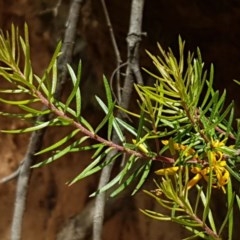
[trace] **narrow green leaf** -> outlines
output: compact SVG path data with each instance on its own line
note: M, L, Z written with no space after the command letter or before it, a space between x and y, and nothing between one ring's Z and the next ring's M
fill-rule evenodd
M19 37L19 32L17 26L15 29L14 24L11 24L11 48L12 52L11 50L13 60L16 61L17 65L18 63L18 56L15 55L18 55L18 42L17 44Z
M11 79L10 81L16 85L20 85L22 87L27 87L27 88L32 90L35 89L35 86L28 81L28 79L24 78L26 77L21 74L23 73L16 72L11 73L13 74L9 74L9 76Z
M112 95L112 91L108 81L106 77L104 76L103 75L103 80L106 94L108 106L108 108L113 104Z
M78 78L75 74L73 70L70 65L67 65L68 71L70 75L71 79L73 83L73 88L67 100L66 101L66 107L68 107L72 101L75 96L76 102L76 116L74 117L79 117L81 112L81 96L79 88L80 82L81 66L81 62L79 62L78 69Z
M240 209L240 199L238 195L236 195L236 198L239 211Z
M29 93L29 90L24 88L19 88L21 89L0 89L0 93L9 94L16 94Z
M211 170L210 171L208 179L207 192L205 197L203 190L200 195L201 195L201 199L204 206L203 216L202 219L205 224L206 219L208 218L210 225L213 231L216 232L216 228L214 220L210 206L211 197L212 189L212 184L213 174ZM208 156L209 159L211 159L211 156ZM210 167L212 163L210 161Z
M98 157L98 156L102 151L105 147L105 145L100 143L97 149L92 156L92 159L94 159Z
M214 68L212 64L211 63L210 72L209 81L206 81L208 86L207 87L207 91L205 95L201 105L200 108L200 109L204 109L204 107L208 100L211 93L212 85L213 85L214 73Z
M120 118L116 118L116 120L123 128L124 126L124 130L125 129L134 136L136 137L137 135L137 130L132 126L121 119Z
M120 109L121 111L125 113L134 117L139 118L140 116L140 115L127 110L128 109L125 109L120 106L116 105L116 108Z
M112 122L114 130L115 130L121 142L124 142L125 138L122 131L115 118L113 118ZM106 114L107 114L109 110L107 106L105 104L100 98L96 97L97 100L100 106L103 110L105 113Z
M113 112L115 104L113 102L111 106L109 106L108 111L104 118L103 119L98 125L95 130L95 134L96 133L105 126L106 123L111 120L111 119ZM96 96L95 96L97 100L98 102L99 100L100 99Z
M47 70L45 71L49 73L53 67L57 58L60 54L61 49L62 45L62 44L61 40L60 42L58 42L56 49L55 48L54 54L53 54L47 69Z
M76 152L85 151L94 150L99 148L99 144L100 145L102 144L100 143L91 145L83 146L78 146L71 148L72 149L68 152Z
M11 77L13 75L9 73L8 74L7 70L12 70L10 69L5 70L2 66L0 69L0 77L1 75L4 79L5 80L6 80L12 84L14 83Z
M103 79L105 91L107 100L108 108L109 109L110 109L112 105L116 105L113 103L112 95L112 91L108 81L104 75L103 78ZM108 126L108 139L110 140L111 138L113 126L114 118L112 113L109 117Z
M106 159L105 160L105 161L99 164L99 165L92 169L86 174L85 174L84 178L88 176L92 175L97 172L101 170L112 162L122 154L120 153L118 153L116 154L110 158ZM108 151L109 153L109 149L107 149ZM111 148L110 150L112 150Z
M102 164L98 164L102 161L102 159L106 157L108 152L112 151L111 150L109 147L107 150L100 155L91 163L78 175L68 184L71 185L82 179L95 173L101 170L102 169L112 161L112 158L106 159L105 160Z
M218 100L217 96L215 99L214 97L215 103L211 111L211 114L209 118L210 120L216 118L214 117L218 116L222 109L224 104L226 93L226 91L224 91L224 92Z
M77 79L79 87L78 89L75 97L76 101L76 111L77 115L76 115L77 117L81 115L81 107L82 101L81 96L80 85L82 70L82 64L80 60L79 62L77 72Z
M28 119L29 118L35 118L39 115L38 114L28 113L22 114L10 113L4 112L0 112L0 115L3 116L14 118L18 118L24 120Z
M75 135L81 131L78 129L76 129L73 131L65 137L55 143L48 147L36 153L35 155L39 155L53 150L61 146L66 143L75 136L77 136Z
M116 177L115 177L108 183L103 187L90 195L89 197L94 197L99 194L108 190L119 182L121 176L121 172L119 172Z
M234 117L235 110L234 112L234 103L232 102L231 104L232 106L230 111L228 120L225 120L227 121L223 123L223 127L220 123L219 126L220 128L224 129L226 137L227 138L228 138L230 134L235 135L234 132L233 127L232 129ZM226 124L226 128L225 126Z
M94 129L93 128L87 120L81 116L80 115L79 122L87 128L90 132L94 133Z
M132 167L137 160L139 158L135 157L137 156L131 155L127 161L127 162L121 172L121 177L119 183L121 183L126 175L129 173ZM135 149L135 145L134 148L129 148L131 149ZM128 144L127 147L129 146Z
M33 74L31 65L30 54L29 36L28 27L26 23L24 25L24 41L20 36L20 43L21 43L24 54L24 75L25 77L29 82L31 85L33 81Z
M218 235L221 235L228 221L228 240L231 240L233 236L233 207L235 196L235 194L233 194L232 183L230 178L229 181L227 185L227 212L224 221L223 221L218 233Z
M187 219L186 216L180 216L172 218L172 221L177 223L181 225L182 226L186 227L187 226L191 228L201 227L201 224L191 219ZM183 218L180 218L181 217Z
M22 129L12 130L1 130L1 132L6 133L24 133L36 131L47 127L47 126L56 124L56 123L60 121L58 119L55 119L45 122L39 124L34 126Z
M234 171L232 168L227 165L226 167L227 169L234 178L239 182L240 182L240 176L239 172Z
M195 202L194 211L193 210L194 214L197 214L198 209L200 200L200 195L203 190L201 185L201 187L198 185L196 185L197 191L198 191Z
M45 76L44 76L41 78L40 78L36 75L34 75L35 80L39 83L38 84L37 90L43 92L51 102L50 96L52 96L50 90L48 90L48 89L44 83L45 79Z
M55 100L54 99L54 103L57 108L61 111L64 111L64 108L66 112L73 116L76 116L76 112L74 110L69 107L66 108L66 105L63 103L59 101Z
M26 105L19 105L19 108L24 110L29 113L33 113L35 115L39 116L44 115L50 113L50 110L48 109L44 110L40 110L33 108L29 107Z
M54 62L52 69L52 74L51 89L51 94L54 95L56 91L58 79L57 72L58 71L57 68L57 60L55 61Z
M148 210L144 210L140 209L141 212L147 216L159 221L171 221L171 217L164 215L160 213L155 212Z
M0 97L0 102L1 102L12 105L24 105L36 102L40 101L38 99L34 99L22 100L9 100L1 98Z
M195 235L191 237L185 238L182 240L196 239L196 237L199 237L203 239L206 239L207 237L205 233L206 232L202 232L194 228L186 226L184 226L187 230L194 233ZM192 237L196 236L195 237L195 238Z
M144 130L145 116L144 111L145 105L141 105L144 107L142 109L141 107L140 117L138 125L137 133L137 137L136 141L139 142L140 137L141 139L143 128Z
M131 195L135 195L146 181L147 178L149 174L151 167L152 161L148 161L145 165L144 167L143 165L143 173L137 185Z
M85 136L77 140L63 149L60 150L55 153L53 153L53 155L47 159L43 161L32 166L32 168L35 168L43 166L53 162L67 154L72 150L70 149L76 148L74 147L79 146L89 138L88 136Z
M125 141L125 138L122 131L120 127L114 118L113 123L113 127L117 134L119 138L122 143Z
M140 172L141 174L142 168L141 166L140 168L135 171L121 184L120 185L119 187L110 194L110 197L115 197L117 195L129 186L132 181L139 177Z

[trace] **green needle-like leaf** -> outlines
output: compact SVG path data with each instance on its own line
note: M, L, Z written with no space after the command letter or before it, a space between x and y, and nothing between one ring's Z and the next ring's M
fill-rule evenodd
M1 98L0 97L0 102L1 102L12 105L24 105L36 102L40 101L38 99L22 100L9 100Z
M107 113L103 119L96 128L95 130L95 134L96 133L105 126L105 124L109 121L113 120L112 116L114 107L115 105L113 102L111 107L110 105L110 108L109 108ZM97 101L101 100L96 96Z
M116 118L116 121L126 130L134 136L136 137L137 135L137 130L131 125L119 118Z
M51 125L52 126L57 125L55 124L59 122L59 119L54 119L49 121L41 123L40 123L34 126L25 128L24 129L10 130L1 130L1 132L6 133L10 133L14 134L19 133L26 133L36 131L47 127Z
M80 116L81 110L81 96L79 88L80 83L81 69L81 62L79 62L78 68L78 72L77 77L75 74L73 70L70 65L67 65L68 70L72 81L73 83L73 88L71 92L66 101L66 103L64 111L66 111L66 108L69 107L70 104L74 98L76 99L75 104L76 102L76 116L74 117L78 118Z
M35 155L39 155L50 151L54 150L58 148L69 141L71 139L75 136L77 136L75 135L81 131L78 129L77 129L73 131L68 135L55 143L44 149L36 153Z
M85 136L86 137L83 137L77 140L63 149L60 150L54 153L53 154L52 156L45 160L39 163L32 166L32 168L35 168L43 166L53 162L67 154L74 148L81 145L82 143L86 141L89 137Z
M111 150L111 148L109 148L106 150L100 155L91 163L76 177L68 184L71 185L82 179L95 173L101 170L106 166L116 159L118 156L119 158L119 154L117 154L113 156L110 158L106 159L101 163L100 163L107 155Z
M143 164L143 169L142 167L143 171L142 176L141 176L137 185L131 195L135 195L143 185L145 183L148 176L150 172L151 168L152 161L148 161L145 165L145 167Z
M143 166L139 168L135 171L128 177L127 178L126 180L122 181L122 182L119 187L110 194L110 197L114 197L124 190L127 187L135 180L137 179L142 171L142 167L143 168L145 167Z
M223 221L218 233L220 236L228 222L228 240L231 240L233 236L233 206L235 197L235 193L234 195L233 192L231 180L230 180L227 185L227 212L224 221Z
M201 104L200 109L204 109L205 104L206 104L209 99L212 89L214 76L214 69L213 65L211 65L210 70L210 76L209 81L206 81L207 85L207 91Z
M122 131L116 120L116 119L113 118L112 123L113 127L117 134L121 142L124 142L125 139ZM108 114L109 109L108 108L105 104L100 98L96 97L97 100L99 104L105 113L106 114Z

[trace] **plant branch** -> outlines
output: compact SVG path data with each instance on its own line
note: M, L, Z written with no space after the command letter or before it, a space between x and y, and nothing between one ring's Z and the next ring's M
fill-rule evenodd
M20 172L20 168L21 168L23 162L21 160L21 162L16 170L7 176L6 176L1 179L0 180L0 184L3 184L8 182L18 177Z
M23 160L23 163L19 170L19 174L17 184L16 197L14 210L13 219L11 230L11 240L21 240L22 222L25 210L26 204L26 199L29 181L31 173L31 166L35 159L33 155L41 149L42 141L45 131L45 129L43 129L32 133L28 147L27 151ZM54 96L58 99L61 95L63 90L63 86L66 81L67 72L66 67L66 63L69 63L71 60L72 53L76 31L76 29L80 8L84 1L82 0L73 0L70 6L69 16L66 28L62 49L62 54L59 60L59 66L60 76L57 88ZM40 117L36 121L47 121L48 116Z
M102 143L106 146L113 148L117 151L128 153L130 155L134 155L137 157L141 158L145 158L149 159L149 157L145 154L125 147L114 142L116 142L118 138L116 135L116 137L117 139L110 141L103 138L87 129L80 123L67 116L63 111L58 109L53 103L49 102L49 100L42 95L39 91L36 91L35 94L47 108L51 110L51 112L60 117L61 117L61 119L65 120L70 123L76 128L80 130L84 135L88 136L92 139Z
M56 17L58 14L59 7L61 6L62 2L62 0L57 0L59 1L55 4L56 5L50 8L48 8L38 13L38 15L42 15L47 14L52 12L54 17Z
M106 5L105 0L101 0L101 1L103 8L104 14L106 19L107 25L108 26L110 35L114 50L116 58L116 71L117 79L116 77L117 83L117 97L118 101L120 101L121 95L119 89L120 91L120 67L122 62L121 57L119 50L114 33L113 29L109 15Z
M31 173L31 166L35 159L34 154L40 150L41 149L42 141L46 128L32 133L28 147L27 151L24 158L23 157L23 162L19 169L19 174L17 182L16 193L14 212L13 216L13 220L11 228L11 240L21 240L22 224L23 218L26 206L26 198L28 190L28 185ZM42 117L42 116L37 119L40 121L46 121L46 116Z
M142 80L141 73L136 71L137 66L139 70L138 60L139 54L139 43L141 39L142 18L143 14L144 0L132 0L131 11L131 15L130 22L129 31L127 39L128 47L128 64L126 72L126 75L120 100L120 106L126 109L128 109L132 91L133 87L133 79L132 75L134 71L138 83L142 84ZM93 227L93 240L101 240L103 223L104 219L104 211L106 202L106 193L102 192L97 196L96 201L94 214ZM110 177L114 162L104 168L101 175L98 187L100 189L109 182ZM112 141L118 141L117 136L115 132L113 133ZM123 118L123 115L120 115L118 111L119 118ZM107 158L111 157L111 151L110 154Z
M195 214L191 212L186 208L185 203L184 205L181 201L180 205L188 215L202 227L208 235L213 237L215 239L220 239L220 236L219 236L204 222Z
M92 200L88 202L88 203L81 212L72 218L68 220L68 221L61 229L57 236L57 240L84 240L89 239L92 234L92 228L93 220L95 205L95 200ZM104 221L106 221L115 215L115 214L120 212L129 202L129 198L132 198L132 196L129 196L130 191L127 191L130 189L126 189L128 190L122 194L124 195L120 198L110 198L108 199L106 208L104 210Z

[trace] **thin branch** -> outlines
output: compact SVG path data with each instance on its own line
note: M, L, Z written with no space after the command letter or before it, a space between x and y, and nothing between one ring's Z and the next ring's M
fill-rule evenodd
M22 231L22 222L26 206L26 198L28 190L28 185L31 173L31 166L35 160L34 156L41 148L43 137L46 129L42 129L33 133L31 136L27 151L23 160L22 166L20 167L18 180L17 185L15 205L12 224L11 229L11 240L20 240ZM84 1L82 0L73 0L70 6L69 17L67 22L65 34L62 49L62 54L59 59L59 63L58 67L60 73L58 85L55 95L56 98L59 99L61 95L63 90L63 86L66 81L67 77L66 63L69 63L71 60L73 49L74 42L79 14L80 9ZM47 121L48 116L37 118L37 121Z
M143 34L142 31L142 20L143 10L144 0L133 0L132 5L131 13L130 24L129 32L127 37L128 49L128 55L129 67L134 75L136 79L137 83L142 85L143 83L142 77L139 66L139 45ZM129 80L132 78L129 74ZM126 84L126 79L125 82ZM125 90L125 85L124 88Z
M139 43L141 39L142 18L143 14L144 0L132 0L131 13L130 24L128 36L127 40L128 44L128 62L129 64L126 71L126 77L124 83L123 90L121 96L120 106L126 109L128 109L129 104L131 97L133 86L133 79L132 74L134 73L139 83L143 82L141 77L138 76L142 74L136 75L136 71L133 70L133 66L138 66L139 47ZM104 192L97 195L96 202L94 214L93 231L93 240L101 240L103 223L104 219L104 213L106 201L106 193ZM109 182L110 177L114 162L105 167L102 172L99 183L98 189L100 189ZM115 132L114 131L112 139L114 141L119 141ZM109 156L107 158L111 157L111 155L115 153L110 152ZM122 115L118 114L121 119Z
M88 203L84 208L81 213L70 219L68 221L62 228L60 232L59 232L57 236L57 240L84 240L89 239L92 234L92 227L94 212L95 202L96 201L92 200L88 202ZM104 221L106 221L112 217L117 213L123 209L129 202L129 193L127 190L121 198L114 198L108 199L107 206L105 209L104 214Z
M128 65L128 62L125 62L121 64L112 72L109 82L110 82L111 90L112 88L112 93L117 103L119 104L119 102L121 99L121 88L120 83L117 83L117 97L116 95L113 89L114 89L113 86L113 80L116 73L118 75L120 73L120 69Z
M38 91L35 91L34 93L41 101L47 108L51 110L51 112L60 117L67 122L71 123L75 128L80 130L84 135L88 136L92 139L96 140L98 142L102 143L106 146L113 148L118 152L118 151L127 153L130 155L135 155L136 157L149 159L151 157L149 157L145 154L125 147L119 144L119 139L116 133L114 140L109 141L91 131L86 128L80 123L67 116L66 113L59 109L52 103L46 98Z
M55 4L56 5L50 8L48 8L38 13L37 15L41 16L42 15L50 13L53 13L53 15L55 18L58 14L59 7L61 6L62 2L62 0L57 0L59 1Z
M14 209L13 220L11 228L11 240L20 240L21 238L22 227L22 223L26 205L26 198L28 190L28 185L31 173L31 166L34 161L34 154L40 150L41 149L42 141L44 134L46 129L42 129L42 130L34 132L31 136L27 151L23 160L22 166L19 169L19 173L16 190L15 206ZM38 121L47 121L46 117L40 117L39 116Z
M63 45L61 50L62 54L59 58L58 61L58 70L60 73L59 79L58 86L56 90L55 99L59 99L62 94L63 86L65 84L67 77L68 73L66 65L67 63L71 63L72 59L72 55L75 43L76 32L78 23L80 10L82 6L85 2L85 0L73 0L71 4L68 16L68 19L66 23L66 29L65 31Z
M182 201L177 202L179 203L179 204L190 217L191 218L198 223L201 228L203 228L206 233L214 239L219 239L219 240L221 239L219 235L212 230L207 224L194 213L190 211L189 210L186 206Z
M120 67L122 62L121 57L114 33L113 29L108 12L105 2L105 0L101 0L101 1L103 8L104 13L107 23L107 25L109 29L110 35L114 50L116 57L116 62L117 68L116 66L117 84L117 100L120 101L121 95L120 90L119 92L120 86Z
M0 184L3 184L8 182L18 177L20 172L20 168L21 168L23 162L21 160L21 162L16 170L9 175L0 179Z

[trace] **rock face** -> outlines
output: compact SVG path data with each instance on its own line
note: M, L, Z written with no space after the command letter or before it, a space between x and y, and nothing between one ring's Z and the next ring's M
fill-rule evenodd
M186 42L186 48L192 50L199 46L207 67L212 61L215 66L215 86L221 90L227 88L228 96L235 99L237 104L240 99L239 90L232 79L240 79L240 31L239 27L240 17L240 3L236 0L199 0L189 1L185 0L177 1L152 0L145 3L143 30L148 35L142 38L141 59L141 66L152 68L151 64L145 53L144 49L157 53L156 41L166 47L170 46L173 50L177 50L177 39L179 34ZM83 153L76 155L69 155L53 164L33 171L29 188L27 208L24 221L23 239L46 240L56 239L56 235L70 217L77 215L84 207L89 200L88 196L95 188L99 176L92 177L69 188L64 184L72 178L89 163L90 155ZM88 97L95 94L101 95L102 84L101 79L103 73L110 76L115 67L115 61L114 54L100 1L87 1L82 11L75 52L75 59L82 58L84 70L83 77L83 88L85 103L85 113L92 122L97 122L94 101L94 97ZM63 1L57 16L42 11L53 7L56 1L0 0L0 25L4 30L8 29L12 22L22 28L24 21L28 22L31 34L32 56L32 62L36 73L41 74L47 65L56 42L63 35L68 8L68 1ZM153 240L162 239L181 239L184 231L174 224L152 221L139 213L138 208L158 209L155 203L140 192L133 198L129 198L120 211L106 222L104 232L104 240L137 239L149 239ZM25 153L29 137L28 135L20 136L1 134L0 133L0 179L15 170ZM130 1L110 0L106 1L123 61L126 61L126 39L130 10ZM8 239L14 202L16 180L0 186L0 239ZM0 129L15 128L23 125L23 123L0 118ZM49 139L58 139L63 132L53 128L47 133L46 144L49 143ZM145 187L151 190L151 178ZM8 106L0 105L1 110Z

